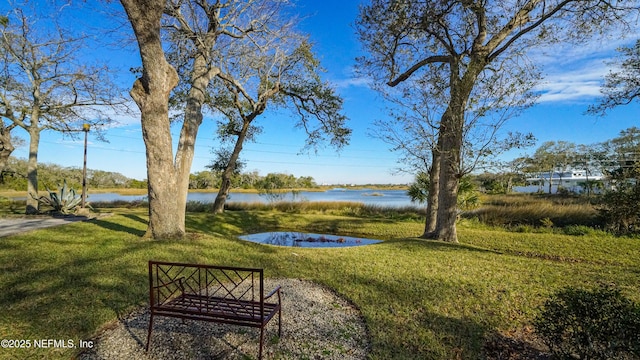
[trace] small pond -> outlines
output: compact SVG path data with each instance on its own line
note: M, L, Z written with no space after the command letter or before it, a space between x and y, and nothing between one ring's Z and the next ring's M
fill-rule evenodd
M347 247L374 244L382 241L380 240L334 235L319 234L295 232L268 232L239 236L240 239L262 244L297 247L317 248L340 247Z

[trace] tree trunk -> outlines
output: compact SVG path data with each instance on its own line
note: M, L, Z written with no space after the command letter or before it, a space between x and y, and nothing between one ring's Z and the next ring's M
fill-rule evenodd
M441 162L438 200L437 223L435 233L437 239L443 241L457 243L457 233L456 229L457 211L457 197L460 174L460 152L462 145L462 127L464 123L464 108L458 108L450 106L443 115L440 126L441 148L440 162Z
M143 128L143 136L146 148L148 185L149 213L149 223L145 237L156 239L168 239L181 238L185 235L184 208L178 208L177 193L176 171L173 165L171 138L168 117L165 122L161 116L155 116L145 115L145 110L149 110L149 106L141 107Z
M39 143L40 133L38 121L32 118L30 127L28 129L30 139L29 146L29 153L27 165L27 188L26 211L25 213L31 215L39 213L38 190L38 177L37 173L38 163L37 159Z
M11 133L11 128L3 126L5 125L0 122L0 126L2 126L0 133L0 183L4 183L4 172L7 166L10 156L15 149L12 142Z
M194 155L194 148L198 130L203 120L202 108L205 101L205 95L209 84L214 75L213 71L208 68L206 59L201 52L196 54L194 61L191 77L191 85L186 102L183 125L181 131L176 157L177 194L176 199L178 209L185 209L181 213L183 224L185 219L186 204L189 187L189 177Z
M213 213L218 214L224 212L224 206L228 197L230 190L231 186L231 182L229 178L223 175L221 181L221 185L214 202L213 207ZM226 174L226 168L225 171Z
M438 149L432 149L432 165L429 174L430 180L426 215L425 228L422 238L432 238L436 236L435 232L437 223L438 202L440 174L440 153ZM437 141L440 142L440 136Z
M586 169L586 165L585 168L585 176L586 178L585 185L587 192L587 197L590 198L591 196L591 185L589 182L589 178L588 173L590 172Z
M179 208L175 192L179 183L176 179L177 170L174 166L168 107L168 101L171 90L178 84L178 77L174 68L166 61L160 37L160 22L165 4L165 0L121 0L134 30L139 46L143 68L143 74L134 84L130 93L141 111L142 132L146 148L148 183L149 211L149 222L146 236L154 239L181 238L185 235L184 207Z
M562 172L559 172L559 182L558 184L556 193L559 194L562 186L562 181L563 177L562 176Z
M220 213L224 212L224 208L231 186L231 178L236 167L237 162L249 129L250 120L244 119L243 127L238 136L234 148L227 165L222 175L221 186L214 202L213 209L213 213Z
M463 142L463 132L465 124L465 112L468 100L478 76L486 64L486 59L480 57L471 60L463 77L458 78L460 68L458 63L451 63L451 75L449 88L451 96L448 106L443 115L440 124L439 138L440 161L441 161L437 220L435 233L437 239L447 242L458 243L456 225L458 214L457 200L459 183L462 176L461 161Z

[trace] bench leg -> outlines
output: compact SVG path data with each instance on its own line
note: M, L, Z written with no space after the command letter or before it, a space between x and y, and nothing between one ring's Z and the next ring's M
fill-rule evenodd
M279 310L278 317L278 325L279 327L278 332L278 336L281 337L281 333L282 321L281 317L282 307L282 303L280 294L280 290L279 289L277 294L278 296L278 301L279 307L278 312Z
M262 326L260 332L259 350L259 355L258 359L261 360L262 358L263 339L264 333L264 326Z
M281 337L282 320L281 317L281 307L279 308L278 321L278 336Z
M151 333L152 332L153 320L153 313L151 313L150 316L148 332L148 333L145 352L149 350Z

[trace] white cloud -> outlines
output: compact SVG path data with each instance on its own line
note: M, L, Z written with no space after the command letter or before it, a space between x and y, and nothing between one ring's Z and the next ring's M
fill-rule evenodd
M591 100L601 95L600 90L604 76L613 68L601 60L595 60L593 61L578 61L574 64L565 68L554 69L554 73L546 75L542 81L534 90L540 94L539 102L565 102L586 101Z
M601 95L600 89L605 77L608 73L617 69L614 61L619 55L618 48L631 45L637 37L637 32L626 36L608 37L579 45L571 44L559 44L550 49L534 50L529 53L530 59L542 68L544 77L535 90L540 94L539 102L580 102L591 101Z
M131 100L127 105L128 111L117 112L110 110L105 111L105 115L110 117L114 122L110 124L105 127L106 129L124 127L141 123L140 122L140 113L138 108L136 104Z
M610 72L617 70L613 62L619 55L618 48L632 45L640 32L634 32L622 37L618 36L595 40L580 45L572 44L558 44L546 49L531 49L528 53L528 57L533 63L538 64L543 72L543 79L535 89L540 95L538 102L580 102L591 101L601 95L600 88L605 76ZM351 68L344 71L346 77L331 81L339 89L344 89L361 87L369 88L373 80L365 77L357 77Z
M369 88L373 80L369 78L361 77L352 77L348 78L334 80L332 82L332 84L339 89L354 87L362 87Z

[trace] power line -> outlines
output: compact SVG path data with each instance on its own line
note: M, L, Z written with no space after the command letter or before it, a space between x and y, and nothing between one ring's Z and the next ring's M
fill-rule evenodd
M304 165L320 166L335 167L361 168L389 168L388 166L378 165L369 165L347 164L331 164L313 163L313 164L298 162L273 161L257 160L247 160L247 162L263 163L278 164Z
M396 158L384 157L349 156L333 155L314 155L314 157L323 158L349 159L358 160L374 160L379 161L381 160L396 161ZM295 156L302 156L297 152L273 151L268 150L248 149L243 149L243 152L254 152L272 154L277 154ZM272 146L277 146L291 148L291 145L274 144L258 142L254 142L253 144ZM115 137L125 139L140 140L140 138L120 135L110 135L111 137ZM367 152L371 152L374 150L354 149L350 149L350 151ZM210 146L196 144L195 148L206 148ZM44 143L56 144L58 143L42 141ZM107 150L110 148L102 147L96 147L102 149ZM75 146L75 143L70 143L69 146ZM136 153L141 153L137 151L130 151ZM207 140L214 140L213 137ZM205 157L196 157L200 159ZM115 150L118 151L125 151L123 150Z
M244 159L245 162L257 163L274 164L306 165L329 167L367 168L389 168L389 166L379 165L346 164L332 163L313 163L313 164L302 162L280 161L262 160ZM112 148L94 145L90 148L108 151L110 151L139 154L146 154L146 152L142 151ZM211 157L198 156L194 156L194 158L206 160L211 160ZM48 141L41 141L41 143L60 145L60 143ZM66 146L77 147L81 147L80 144L70 143ZM279 152L274 152L253 150L253 152L270 153L277 153ZM353 159L365 159L358 157L347 157ZM286 155L291 153L282 153Z

